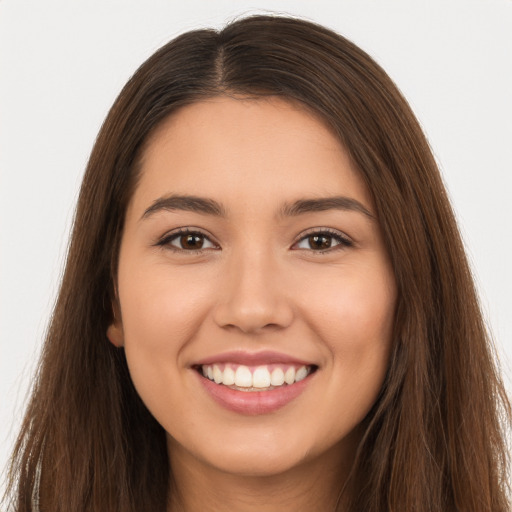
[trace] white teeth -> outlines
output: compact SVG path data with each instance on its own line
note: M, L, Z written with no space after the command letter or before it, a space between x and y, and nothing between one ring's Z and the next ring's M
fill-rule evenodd
M252 387L252 374L249 368L240 364L235 373L235 385L241 387Z
M308 374L309 373L307 368L305 366L301 366L297 371L295 375L295 382L298 382L304 379Z
M267 367L257 367L252 376L253 380L252 386L256 388L265 388L270 386L271 382L271 377Z
M295 381L295 368L293 367L289 367L286 371L284 375L284 381L289 385L294 383Z
M276 367L270 372L267 366L261 366L251 369L244 365L236 365L235 371L230 364L224 364L224 370L220 369L222 365L215 364L213 365L202 365L201 370L202 375L215 383L230 386L235 386L241 388L247 388L264 389L282 386L284 384L290 385L306 378L311 371L311 367L303 366L297 369L293 366L286 367L286 371L281 367Z
M223 384L228 386L231 385L235 384L235 373L232 368L226 365L223 376Z
M223 373L217 365L214 365L213 370L213 376L215 383L217 383L218 384L223 382Z
M283 370L280 368L276 368L272 371L271 378L271 385L274 386L280 386L284 384L285 379Z

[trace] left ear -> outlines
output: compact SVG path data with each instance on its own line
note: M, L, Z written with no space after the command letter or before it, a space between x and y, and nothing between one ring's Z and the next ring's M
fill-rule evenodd
M106 334L110 342L115 346L119 348L124 346L124 332L121 317L118 301L113 301L112 307L113 315L113 319L110 325L108 326Z

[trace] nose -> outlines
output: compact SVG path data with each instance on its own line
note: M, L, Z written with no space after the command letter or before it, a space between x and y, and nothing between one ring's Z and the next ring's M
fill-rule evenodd
M262 254L254 255L249 256L239 255L228 264L227 277L222 290L219 290L218 301L213 313L214 321L222 328L235 329L245 333L257 334L264 331L282 329L288 327L293 319L293 308L285 286L284 287L277 264L267 255Z

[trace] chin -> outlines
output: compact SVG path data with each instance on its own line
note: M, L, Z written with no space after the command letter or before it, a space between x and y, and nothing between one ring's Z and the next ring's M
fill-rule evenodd
M263 453L248 455L234 454L225 458L219 462L217 461L215 465L217 469L225 473L229 473L243 477L271 477L286 473L302 465L305 461L303 455L284 453L275 453Z

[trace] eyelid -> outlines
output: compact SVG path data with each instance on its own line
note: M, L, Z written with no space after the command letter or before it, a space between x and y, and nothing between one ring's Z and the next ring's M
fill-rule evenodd
M181 253L186 253L193 254L207 251L220 249L220 245L215 241L214 237L202 229L194 226L187 226L185 227L179 227L167 232L156 240L154 245ZM198 234L202 236L215 246L214 248L203 248L194 250L194 249L187 250L172 246L170 242L174 239L186 234Z
M354 246L354 241L342 231L333 228L323 227L313 227L315 228L310 228L300 233L296 238L291 247L292 250L303 250L319 254L329 252L335 250ZM304 249L292 249L300 242L311 235L327 235L336 239L340 243L330 248L322 250Z

